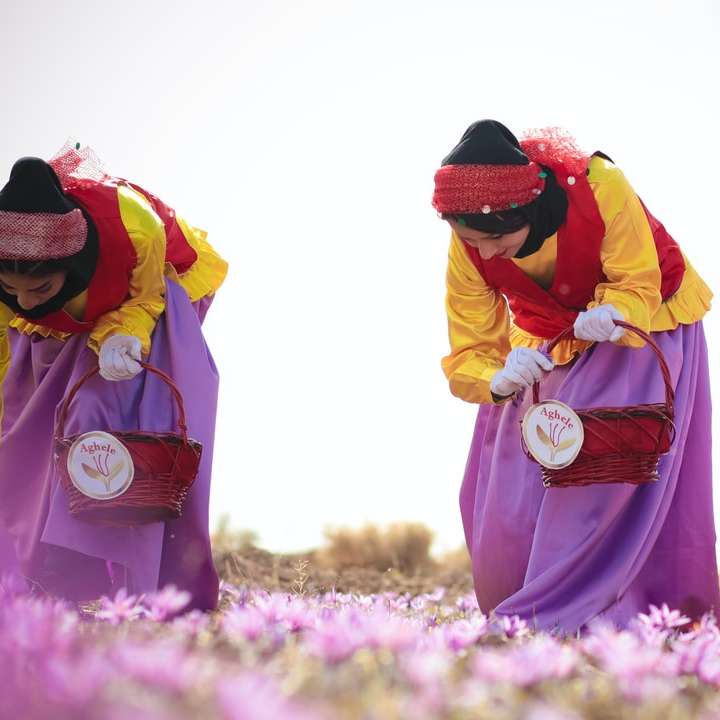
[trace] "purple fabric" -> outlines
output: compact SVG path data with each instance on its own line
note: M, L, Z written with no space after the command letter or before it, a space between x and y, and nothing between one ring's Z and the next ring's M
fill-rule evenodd
M5 405L0 446L0 572L19 568L28 581L44 590L75 600L91 599L125 585L132 592L149 592L171 582L193 593L193 608L212 609L217 603L218 580L211 558L208 524L208 509L218 385L217 371L202 334L201 323L209 303L202 301L193 306L182 288L168 280L166 308L153 333L150 363L171 375L184 398L190 436L204 444L200 470L178 520L124 528L97 527L69 516L67 496L59 483L53 462L53 436L57 408L76 380L97 361L97 356L86 347L87 336L75 335L66 342L10 332L12 358L9 372L3 386ZM130 381L108 382L97 375L85 383L71 406L64 434L71 435L92 430L118 430L176 431L176 408L165 383L154 375L142 373Z
M573 633L599 615L622 627L637 613L664 602L696 617L709 609L720 610L712 495L710 391L706 343L701 323L654 335L669 364L676 392L676 438L670 453L660 459L660 481L644 486L620 484L544 489L538 465L528 459L521 450L520 421L532 401L532 392L503 406L480 406L460 496L461 513L480 608L502 615L518 614L539 629ZM576 409L658 402L664 398L664 387L657 361L649 346L637 351L603 342L582 355L571 367L557 368L541 386L541 399L555 398Z

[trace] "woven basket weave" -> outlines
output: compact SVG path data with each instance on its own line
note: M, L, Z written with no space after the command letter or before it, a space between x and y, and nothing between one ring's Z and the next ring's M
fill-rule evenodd
M67 459L71 446L80 435L64 437L64 428L69 406L81 386L98 372L97 366L82 376L66 397L59 413L55 442L55 459L61 482L69 498L69 511L72 516L94 524L113 526L132 526L180 517L184 500L197 475L202 451L202 444L188 438L184 404L180 392L170 377L158 369L143 362L142 366L148 371L158 376L168 385L178 408L178 421L179 433L165 433L134 431L109 432L126 446L134 465L134 478L126 491L116 498L99 500L89 497L78 490L73 483L67 467Z
M643 484L658 480L658 465L660 456L668 452L675 437L674 414L674 395L669 368L661 350L649 334L626 322L616 321L616 325L620 326L642 338L656 354L665 385L665 402L624 407L600 407L575 411L583 423L584 439L579 454L571 465L558 469L542 467L541 474L545 487L573 487L594 484L620 483ZM548 353L562 340L573 336L573 328L570 327L551 341L546 348ZM540 402L540 383L533 385L533 402ZM537 462L529 453L523 440L523 448L529 458Z

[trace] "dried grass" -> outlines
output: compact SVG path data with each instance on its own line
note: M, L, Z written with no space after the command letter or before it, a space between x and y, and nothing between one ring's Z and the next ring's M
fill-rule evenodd
M231 531L225 518L213 536L213 552L216 566L223 580L237 584L299 594L325 592L334 588L340 592L367 594L389 591L414 594L429 592L440 586L445 587L450 599L473 590L467 551L463 548L434 557L430 554L433 532L419 523L396 523L385 528L369 525L356 529L342 528L326 530L326 544L319 549L297 554L275 554L257 547L255 534L249 531Z
M375 525L369 524L357 529L345 528L329 528L325 529L326 545L317 552L317 559L320 566L337 570L345 570L351 568L360 568L373 569L381 572L393 569L410 576L421 573L434 566L434 562L430 556L430 550L433 540L433 532L423 525L418 523L395 523L382 530Z

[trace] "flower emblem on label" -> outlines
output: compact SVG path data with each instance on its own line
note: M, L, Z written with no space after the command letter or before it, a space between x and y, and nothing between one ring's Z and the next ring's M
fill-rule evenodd
M99 431L84 434L77 438L69 450L67 461L67 469L73 485L86 496L99 500L109 500L122 495L131 485L134 475L134 465L129 452L123 443L111 434Z
M545 467L555 469L567 467L575 460L583 444L584 432L582 422L576 413L568 406L558 401L548 400L531 406L526 413L522 422L523 439L529 452L536 461Z

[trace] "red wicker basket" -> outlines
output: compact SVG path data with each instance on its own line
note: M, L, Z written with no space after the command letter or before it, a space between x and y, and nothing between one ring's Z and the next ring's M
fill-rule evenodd
M68 468L68 456L75 442L85 434L64 437L64 428L69 406L82 385L99 371L97 366L82 376L66 397L59 414L55 442L55 460L62 484L69 497L70 515L94 524L114 526L127 526L143 524L180 517L184 500L197 475L202 451L201 443L188 438L184 404L180 392L170 377L160 370L146 363L140 363L146 370L160 377L168 386L178 407L178 421L179 433L165 433L134 431L109 432L128 452L134 466L134 476L126 489L116 497L108 499L96 499L83 493L75 486Z
M675 437L674 414L674 395L669 368L661 350L650 335L626 322L615 321L619 325L641 337L656 354L665 385L665 402L624 407L600 407L575 411L583 423L584 439L578 455L571 465L557 469L542 467L542 476L544 487L570 487L601 483L622 483L643 484L658 480L658 465L660 456L668 452ZM549 342L547 349L548 353L562 340L574 335L571 327ZM540 385L536 382L533 387L533 402L540 402ZM533 459L523 441L524 451Z

